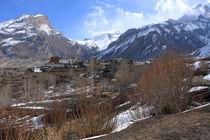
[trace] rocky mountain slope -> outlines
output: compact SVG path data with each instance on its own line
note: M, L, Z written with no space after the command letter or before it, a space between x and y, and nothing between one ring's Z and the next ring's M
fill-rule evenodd
M101 51L97 58L101 59L122 58L126 58L146 60L149 59L157 58L168 50L173 50L179 52L183 52L190 53L197 56L210 56L210 8L205 5L198 5L197 7L187 13L178 20L169 20L163 23L149 25L138 29L131 29L122 34L118 39L110 44L107 49Z
M94 54L95 49L85 45L76 44L62 35L62 33L52 27L48 18L49 17L43 16L41 13L36 15L23 15L15 19L0 23L0 58L25 58L23 59L30 58L48 58L52 56L69 57L67 58L74 57L78 57L84 59L88 58Z

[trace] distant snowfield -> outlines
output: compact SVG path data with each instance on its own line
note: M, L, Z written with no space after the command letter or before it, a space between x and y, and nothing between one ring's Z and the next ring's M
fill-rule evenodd
M69 39L73 44L77 44L75 43L82 45L84 45L92 47L97 47L98 49L98 51L100 51L104 50L108 47L111 42L112 44L112 42L117 40L121 34L120 32L115 32L117 33L109 34L107 33L99 35L95 37L89 39L85 39L84 41Z

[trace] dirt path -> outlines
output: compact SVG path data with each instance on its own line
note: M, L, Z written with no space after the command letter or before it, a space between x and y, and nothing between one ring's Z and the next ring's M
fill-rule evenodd
M120 132L114 133L97 139L110 140L143 140L147 139L151 140L155 139L162 140L210 140L210 105L209 105L205 107L200 109L194 110L190 112L179 114L166 115L158 117L154 117L149 119L140 121L134 124L128 128Z

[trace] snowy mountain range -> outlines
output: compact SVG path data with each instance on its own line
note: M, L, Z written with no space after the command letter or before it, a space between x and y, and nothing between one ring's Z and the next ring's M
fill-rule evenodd
M126 58L137 59L145 60L158 57L164 53L168 50L173 50L179 52L185 52L190 53L197 56L210 56L210 8L205 5L198 5L197 7L187 13L177 20L169 20L165 22L157 24L148 25L138 29L131 29L122 34L118 39L110 44L107 49L100 52L96 57L100 59L122 58Z
M130 29L122 34L118 32L111 34L103 34L92 38L86 39L83 41L69 39L63 36L61 32L52 27L48 18L42 14L30 15L23 15L15 19L0 23L0 58L48 58L52 56L57 56L69 58L76 57L83 59L87 59L93 56L99 59L125 58L145 60L150 59L154 59L160 56L170 49L179 52L185 52L197 56L210 56L210 8L205 5L198 5L197 7L188 12L179 19L175 20L170 19L163 23L147 25L138 29Z

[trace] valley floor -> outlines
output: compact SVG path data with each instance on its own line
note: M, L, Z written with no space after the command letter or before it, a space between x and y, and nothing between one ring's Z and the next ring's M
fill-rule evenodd
M206 105L208 106L184 113L168 115L158 116L159 117L154 117L144 120L135 123L126 129L119 132L113 133L112 134L97 138L99 140L127 140L148 139L175 140L205 140L210 139L210 104Z

